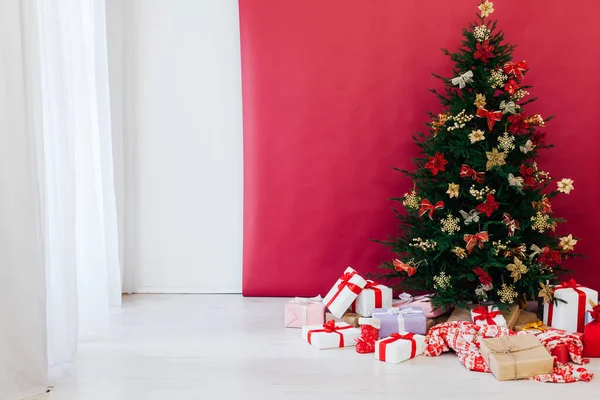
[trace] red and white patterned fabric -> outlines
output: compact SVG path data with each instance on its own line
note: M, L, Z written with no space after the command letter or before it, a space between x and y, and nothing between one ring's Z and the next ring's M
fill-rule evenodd
M480 372L490 372L480 352L480 339L516 335L516 333L506 328L492 325L479 326L467 321L454 321L437 325L430 330L426 337L423 355L433 357L451 350L455 351L460 362L469 370ZM581 358L582 350L581 342L577 336L557 331L548 331L537 335L540 340L549 351L558 344L568 344L571 359L580 364L584 364L588 361ZM543 382L559 382L564 383L580 381L589 381L594 376L582 367L575 368L571 366L557 363L552 374L546 374L531 378Z
M380 320L376 319L366 318L360 318L359 321L361 332L361 336L356 339L356 352L362 354L375 353L375 342L378 340L380 324Z
M589 372L586 368L567 364L556 363L552 374L543 374L530 378L541 382L556 383L569 383L581 381L588 382L593 378L593 374Z
M453 321L434 326L429 332L426 337L423 355L428 356L438 356L444 352L451 350L455 351L460 361L467 369L480 372L490 372L485 363L479 351L481 338L493 338L506 335L514 335L515 333L505 328L500 327L496 325L487 325L479 326L471 322L463 321Z
M535 334L550 353L559 345L565 345L568 350L570 359L573 363L582 365L587 364L589 360L583 358L583 345L580 339L577 335L571 334L563 331L551 329L545 332L536 333L525 331L520 332L519 334Z

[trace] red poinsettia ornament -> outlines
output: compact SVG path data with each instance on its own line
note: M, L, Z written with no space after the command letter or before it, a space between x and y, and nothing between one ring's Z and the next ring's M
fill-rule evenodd
M508 129L510 133L516 134L520 134L524 133L529 128L530 124L525 120L527 119L524 115L520 114L516 114L508 117L509 122L510 124Z
M499 208L499 203L495 201L495 199L493 195L492 194L488 194L485 201L477 206L476 208L480 213L484 213L485 214L489 217L491 216L493 212Z
M534 180L535 169L532 167L527 167L526 165L522 164L520 167L520 172L522 179L523 177L523 182L524 186L528 186L532 187L535 186L535 178Z
M492 283L492 279L490 275L484 270L480 267L476 267L473 271L478 277L480 282L484 288L484 289L489 290L493 287Z
M476 43L476 50L474 54L474 59L479 59L486 64L490 59L494 57L494 47L489 40L485 40L481 43Z
M560 250L553 250L548 247L544 247L539 257L539 262L544 265L548 267L554 267L562 262L562 256Z
M444 154L439 152L436 152L435 156L430 157L425 165L425 169L426 167L434 176L436 175L441 171L445 171L445 167L448 162L444 159Z
M505 85L505 90L508 94L513 95L519 88L519 86L517 82L513 80L509 80Z

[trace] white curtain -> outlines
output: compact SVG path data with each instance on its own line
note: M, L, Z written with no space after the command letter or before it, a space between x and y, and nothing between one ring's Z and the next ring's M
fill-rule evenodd
M33 99L26 90L31 82L27 74L29 59L29 40L33 36L28 12L32 10L23 1L23 9L19 0L1 0L0 5L0 400L14 400L44 392L47 385L46 380L45 291L42 241L40 233L40 205L35 164L36 154L34 131Z
M119 306L121 299L121 272L118 253L118 235L114 185L104 0L36 0L38 16L40 81L42 125L41 130L42 153L40 157L40 173L42 179L44 229L47 284L48 353L50 368L65 366L75 353L78 341L101 335L109 320L111 306Z

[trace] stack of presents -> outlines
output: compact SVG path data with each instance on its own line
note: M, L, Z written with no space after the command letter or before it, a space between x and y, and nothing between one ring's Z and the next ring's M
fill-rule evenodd
M493 373L498 380L509 380L529 378L547 382L589 381L593 375L580 365L588 363L587 357L600 357L600 309L597 291L582 286L571 280L553 288L555 301L545 306L538 317L538 302L530 302L520 305L504 306L500 309L493 304L472 305L467 308L451 307L433 307L428 295L415 297L404 293L394 301L392 289L384 285L365 279L349 267L324 298L296 298L285 305L285 325L290 328L302 328L302 339L317 349L354 347L357 353L365 354L372 353L377 360L389 363L401 363L419 356L435 356L453 350L468 370Z

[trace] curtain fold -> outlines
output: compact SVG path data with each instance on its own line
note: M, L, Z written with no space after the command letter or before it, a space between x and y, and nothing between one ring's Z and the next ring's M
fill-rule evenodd
M40 201L36 165L35 118L33 106L33 98L28 90L32 81L28 75L33 70L29 68L30 54L29 39L35 37L32 9L27 1L7 0L0 2L0 400L14 400L41 393L46 390L46 361L45 290L42 240L40 232Z
M109 323L110 307L121 305L121 272L118 253L118 234L114 184L104 1L59 0L55 1L37 0L41 87L40 85L42 119L41 138L43 149L40 162L40 174L43 178L44 206L44 232L46 251L48 337L48 353L51 372L58 372L74 356L78 341L101 335Z

